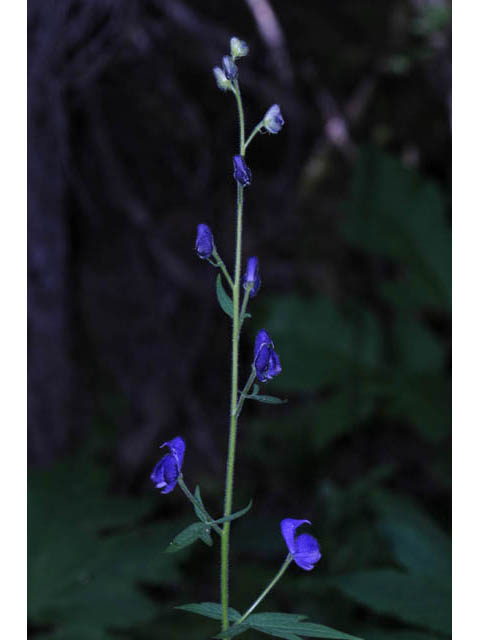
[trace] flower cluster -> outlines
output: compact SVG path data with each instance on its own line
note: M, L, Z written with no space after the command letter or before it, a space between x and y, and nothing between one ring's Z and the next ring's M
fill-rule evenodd
M258 256L250 256L247 261L245 271L241 272L243 203L243 189L252 183L252 173L246 162L245 157L248 146L258 133L278 134L285 122L278 104L273 104L247 137L245 133L245 120L239 85L239 71L237 61L248 54L248 45L235 36L230 39L230 53L222 57L221 66L214 67L213 72L218 87L224 91L231 91L235 96L239 114L240 132L240 152L233 156L233 177L237 184L237 226L235 266L234 274L230 274L217 249L211 228L205 223L198 224L195 245L197 256L222 271L217 278L216 292L221 307L232 320L232 378L230 416L230 432L223 518L215 518L209 515L201 499L199 486L192 495L182 478L182 467L185 451L185 443L182 437L178 436L160 446L169 448L169 452L163 456L155 466L151 474L151 480L163 494L171 493L177 484L193 505L200 522L190 525L174 539L168 549L177 550L199 538L207 544L212 545L211 531L218 533L222 539L221 552L221 578L222 632L229 628L228 609L228 561L230 521L245 514L249 507L232 514L232 505L236 433L237 423L244 402L248 399L278 404L280 399L258 393L259 385L254 382L267 383L282 372L282 367L272 339L266 329L259 330L255 338L250 375L242 391L238 387L238 378L241 329L246 318L252 317L247 312L249 301L258 295L261 285L259 262ZM300 525L311 524L307 519L284 518L279 525L288 550L288 554L278 574L245 614L237 620L237 624L246 618L278 580L291 562L306 571L312 570L321 557L319 544L315 537L307 533L296 534ZM226 292L223 284L231 287Z

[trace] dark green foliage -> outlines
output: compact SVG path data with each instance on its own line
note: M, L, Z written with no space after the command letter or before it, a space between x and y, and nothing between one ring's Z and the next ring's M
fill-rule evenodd
M98 467L93 467L86 457L70 459L48 471L31 473L29 495L28 559L29 567L28 594L29 621L36 625L54 626L54 630L47 637L58 639L104 639L112 637L107 629L131 627L147 621L157 615L157 606L139 588L139 583L152 582L169 587L176 584L181 576L171 555L161 553L168 539L179 525L178 520L147 526L138 526L139 519L153 509L154 499L116 497L108 493L108 472Z

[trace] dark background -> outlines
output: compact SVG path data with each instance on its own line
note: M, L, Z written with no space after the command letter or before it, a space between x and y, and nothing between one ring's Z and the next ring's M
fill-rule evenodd
M230 327L214 295L215 271L194 254L196 224L209 223L225 263L232 265L235 197L231 158L238 145L234 98L217 90L211 70L228 51L229 37L235 34L250 43L250 55L238 63L249 132L272 103L279 103L287 124L278 136L257 136L248 153L254 181L246 191L245 254L260 256L262 282L242 343L241 378L248 376L255 331L268 328L281 359L284 372L263 390L289 399L279 408L247 402L240 425L235 505L240 508L254 497L251 513L233 526L232 605L243 611L280 566L285 552L278 525L283 517L310 518L324 556L311 575L293 566L261 609L303 613L317 621L372 640L425 640L448 636L450 599L450 168L450 4L441 0L240 1L120 0L29 0L29 458L30 462L29 625L32 636L61 639L206 637L215 633L215 622L173 611L176 604L218 600L219 547L210 550L200 542L177 555L162 555L166 543L195 517L179 489L165 497L153 489L149 476L163 441L182 434L187 443L184 473L188 486L200 485L209 510L220 514L227 440Z

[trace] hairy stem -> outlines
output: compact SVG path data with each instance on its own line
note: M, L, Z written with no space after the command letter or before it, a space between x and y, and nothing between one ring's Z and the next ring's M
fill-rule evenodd
M227 459L224 505L224 517L230 516L232 511L234 470L237 428L238 375L238 364L240 325L240 300L243 204L243 187L237 182L237 213L234 279L232 292L233 310L232 345L232 363L231 386L229 439ZM229 550L230 522L224 522L221 540L221 584L222 630L227 630L229 625L228 614L229 586ZM240 154L243 155L245 143L245 131L243 107L238 82L235 81L235 96L237 104L239 120L240 146Z
M280 579L286 570L293 559L293 555L288 554L285 560L277 574L253 603L247 610L235 623L235 625L239 624L245 620L265 597Z

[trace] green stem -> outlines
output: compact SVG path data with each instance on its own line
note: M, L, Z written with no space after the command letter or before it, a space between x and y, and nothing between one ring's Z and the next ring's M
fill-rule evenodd
M208 521L206 524L209 524L221 537L222 533L222 529L218 525L213 522L214 518L208 513L204 507L190 491L183 480L183 476L181 474L178 479L178 484L188 499L204 514Z
M253 611L258 605L266 596L275 585L280 579L285 572L289 565L293 559L293 555L288 554L285 560L280 569L276 575L264 590L247 610L234 624L237 625L244 621Z
M258 123L254 129L253 129L244 146L244 152L245 152L251 141L252 141L256 134L260 132L263 126L263 119L259 124Z
M256 374L255 368L252 368L252 371L248 380L240 396L236 410L236 415L238 419L245 400L255 380Z
M232 290L233 290L234 284L230 275L223 261L219 255L215 247L212 254L216 260L216 264L212 263L215 267L219 267L222 271L226 279Z
M238 366L240 323L239 308L241 269L242 233L243 203L243 187L237 182L237 213L234 279L232 292L233 312L232 343L232 361L229 438L225 486L224 509L224 517L230 516L232 512L234 468L237 430L238 374ZM229 590L229 550L230 522L223 523L221 542L221 582L222 630L227 630L229 625L228 612ZM235 80L235 96L238 110L240 138L240 155L244 154L245 132L243 106L238 82Z
M243 323L245 316L247 306L250 295L250 293L253 287L253 283L248 283L247 287L244 294L242 305L240 313L240 328L243 324Z

